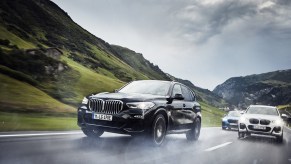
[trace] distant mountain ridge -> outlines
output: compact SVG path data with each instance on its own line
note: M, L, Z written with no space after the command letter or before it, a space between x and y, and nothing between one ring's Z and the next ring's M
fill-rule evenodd
M260 74L252 75L241 77L234 77L227 80L223 83L217 86L213 91L216 94L220 96L226 100L230 103L236 106L241 108L245 108L251 104L260 104L277 106L278 105L291 104L291 69L287 70L283 70L271 72Z

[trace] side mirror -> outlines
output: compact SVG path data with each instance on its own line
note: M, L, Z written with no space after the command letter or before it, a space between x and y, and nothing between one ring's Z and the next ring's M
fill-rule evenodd
M116 93L120 90L116 89L115 88L114 93Z
M224 117L228 115L226 114L224 114Z
M175 94L174 98L172 99L183 100L184 100L184 98L182 94Z
M287 118L287 115L286 114L282 114L281 117L283 118Z

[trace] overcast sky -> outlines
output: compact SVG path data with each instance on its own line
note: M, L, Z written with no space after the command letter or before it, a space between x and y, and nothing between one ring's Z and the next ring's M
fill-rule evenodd
M163 71L180 78L187 79L191 81L194 85L212 90L219 84L231 77L262 73L272 71L291 68L291 0L285 0L176 0L75 0L52 0L70 15L73 20L94 35L103 39L111 44L116 44L133 50L137 52L142 53L144 57L160 67Z

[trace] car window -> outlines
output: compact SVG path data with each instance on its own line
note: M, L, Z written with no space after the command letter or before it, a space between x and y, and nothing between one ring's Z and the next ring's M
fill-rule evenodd
M193 101L193 96L188 88L184 86L181 86L183 97L184 95L184 100L189 101Z
M252 106L251 108L250 106L246 112L248 114L257 114L272 115L279 115L279 113L278 113L276 108L274 107L268 107L256 106Z
M181 86L179 84L175 84L173 88L172 95L173 96L177 94L182 94Z
M240 117L242 115L238 112L236 111L232 111L228 113L228 116L233 117Z
M170 86L170 82L160 81L152 81L148 80L150 81L135 81L131 83L130 83L121 89L120 88L119 92L126 93L137 93L144 94L159 95L166 96L168 93Z

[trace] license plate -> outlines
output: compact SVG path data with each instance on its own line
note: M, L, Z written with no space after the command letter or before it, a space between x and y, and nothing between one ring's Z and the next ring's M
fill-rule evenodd
M263 126L254 125L254 129L265 130L267 128Z
M100 114L93 113L93 117L92 115L93 119L104 120L108 121L112 121L112 115Z

